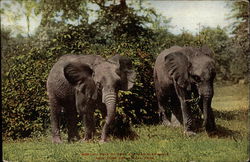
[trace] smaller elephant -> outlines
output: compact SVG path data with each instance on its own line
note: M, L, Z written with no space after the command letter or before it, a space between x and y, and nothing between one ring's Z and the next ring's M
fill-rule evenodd
M207 132L212 132L216 130L215 121L214 115L211 106L211 104L214 92L213 87L213 82L216 74L215 69L215 61L211 57L212 51L206 46L204 46L200 49L192 47L186 47L174 46L161 52L157 58L155 63L154 72L154 78L157 100L158 100L159 114L162 119L164 124L174 126L179 125L183 123L184 127L184 131L187 135L191 135L195 134L192 126L193 122L192 115L190 111L190 106L189 102L192 96L200 97L199 106L203 113L204 121L203 125L205 126ZM170 112L170 115L167 115L166 112Z
M108 130L115 117L118 90L127 90L132 89L135 77L135 73L133 69L131 60L124 56L116 55L106 60L100 56L92 55L64 55L55 63L50 72L47 81L47 89L51 111L52 142L57 143L61 143L60 130L60 112L63 110L66 117L68 130L68 141L72 141L80 139L77 129L77 113L82 118L85 125L85 135L84 140L90 140L93 136L95 130L94 113L95 109L100 109L102 116L107 118L102 130L101 141L106 143L107 139Z

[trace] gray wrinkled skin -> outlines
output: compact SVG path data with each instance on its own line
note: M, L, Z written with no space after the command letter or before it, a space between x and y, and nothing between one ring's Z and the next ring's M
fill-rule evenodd
M132 69L132 64L130 60L124 56L116 55L107 60L99 56L91 55L64 55L55 63L50 72L47 81L47 89L51 111L52 141L54 143L61 143L60 130L60 117L61 111L64 111L66 116L68 131L68 141L72 141L80 139L77 129L77 113L82 118L85 125L85 135L84 140L89 140L92 138L95 131L94 112L97 108L101 110L103 117L106 117L106 122L103 127L101 139L102 142L107 141L107 133L110 125L114 119L117 99L117 94L119 90L128 90L132 88L135 77L135 73Z
M214 115L211 106L213 95L213 81L216 75L215 70L215 64L214 60L210 57L212 52L209 48L203 47L200 49L192 47L186 47L174 46L161 52L157 58L155 63L154 72L154 79L157 99L158 99L158 108L159 116L163 119L163 124L167 125L178 126L183 123L184 127L184 132L190 135L194 134L192 126L193 122L190 112L190 107L188 103L191 96L192 91L196 97L201 97L199 105L203 113L204 119L204 125L207 132L211 132L216 129ZM171 116L166 115L171 113Z

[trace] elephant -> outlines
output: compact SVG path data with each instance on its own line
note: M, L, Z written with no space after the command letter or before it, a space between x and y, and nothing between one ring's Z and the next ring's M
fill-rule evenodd
M154 80L157 100L158 102L158 112L161 119L164 125L171 126L180 126L182 123L184 128L184 133L189 136L196 134L193 126L194 122L192 118L190 103L192 96L199 98L199 106L203 115L203 125L207 133L213 133L216 129L215 120L211 104L214 93L213 85L214 79L216 75L215 66L215 62L212 56L212 52L205 44L203 47L199 48L187 46L186 47L174 46L168 49L163 50L157 57L154 68Z
M135 78L135 72L133 69L131 60L124 56L118 54L108 59L104 59L103 57L96 55L78 55L69 54L60 57L58 61L53 66L47 78L47 88L51 117L52 141L54 143L61 143L62 141L60 135L60 126L61 112L63 111L67 122L68 136L68 142L80 140L77 128L77 119L79 115L85 126L85 132L83 141L87 141L93 138L93 134L95 133L94 110L99 109L103 117L105 117L105 123L102 129L101 142L106 142L108 139L108 131L112 122L114 121L117 101L118 97L118 91L122 90L126 91L131 89L133 86Z

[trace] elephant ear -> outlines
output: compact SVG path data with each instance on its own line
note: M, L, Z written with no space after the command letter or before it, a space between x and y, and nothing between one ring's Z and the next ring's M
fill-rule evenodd
M118 68L117 73L121 78L121 90L130 90L133 86L135 81L136 75L135 71L133 69L132 65L132 61L128 58L124 56L118 54L109 59L109 61L113 62L113 63L117 64Z
M188 60L188 59L183 53L179 52L169 53L165 58L166 68L169 75L177 85L183 88L190 88L189 81L189 71L191 67L191 63Z
M201 50L202 53L210 57L214 56L213 55L213 51L206 45L203 45L200 50Z
M92 77L93 73L93 71L87 64L83 64L78 62L73 62L75 63L70 63L65 66L63 70L64 71L64 75L68 82L72 85L80 92L81 92L88 98L96 99L97 97L97 95L95 83Z

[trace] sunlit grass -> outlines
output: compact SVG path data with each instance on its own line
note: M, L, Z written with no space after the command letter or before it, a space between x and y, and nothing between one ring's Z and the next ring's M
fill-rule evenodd
M239 85L231 85L220 87L222 86L216 85L215 88L214 96L212 106L214 109L221 110L244 110L248 109L249 99L248 101L249 95L249 87L246 85L240 84L242 85L237 84Z
M213 107L215 111L216 121L220 134L219 136L210 137L203 131L192 137L187 137L183 135L183 128L169 128L161 125L151 126L142 125L133 127L133 130L137 133L138 138L134 140L125 140L113 139L108 143L100 144L98 141L100 137L96 136L94 141L86 143L77 142L75 143L66 143L66 135L64 135L64 143L58 145L52 144L49 137L39 137L13 141L7 140L3 142L3 159L9 161L100 161L184 161L246 161L247 157L247 143L248 145L247 134L248 130L247 123L248 93L248 89L246 85L236 85L223 87L215 86L215 96L213 102Z

